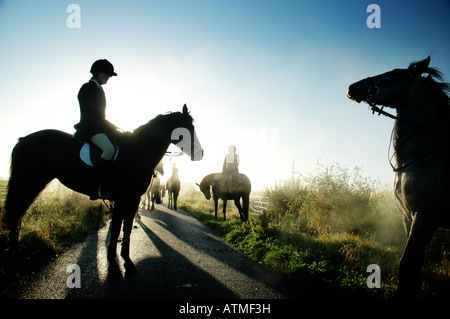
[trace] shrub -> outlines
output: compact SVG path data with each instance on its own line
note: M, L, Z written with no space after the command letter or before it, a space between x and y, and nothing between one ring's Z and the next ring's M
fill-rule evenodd
M344 232L374 236L387 242L404 240L403 230L397 231L402 228L401 215L397 208L391 193L385 190L379 190L377 183L369 178L362 176L360 168L356 168L351 172L337 164L326 167L319 167L320 171L315 175L307 176L304 181L296 180L289 180L266 190L270 209L265 213L266 223L272 223L286 231L290 227L292 231L319 235L325 233L339 233ZM393 226L396 232L386 232L387 228L392 229ZM401 235L392 237L386 235L394 233Z

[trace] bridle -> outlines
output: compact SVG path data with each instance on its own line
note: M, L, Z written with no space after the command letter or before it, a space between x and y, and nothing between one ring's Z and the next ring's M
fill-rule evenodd
M380 89L379 87L381 83L391 81L393 80L379 80L375 82L371 85L367 91L367 94L364 100L368 103L373 115L376 111L379 115L381 114L385 116L397 120L408 122L402 119L383 110L384 106L382 106L379 108L374 100L380 93ZM398 100L401 100L402 95L403 96L410 84L413 79L413 76L409 70L407 70L408 80L398 96ZM366 79L372 82L370 77ZM414 123L409 123L412 124Z

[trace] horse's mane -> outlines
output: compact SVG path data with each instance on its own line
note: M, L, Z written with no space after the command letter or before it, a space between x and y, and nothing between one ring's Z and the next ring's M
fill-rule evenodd
M421 61L412 62L409 66L408 69L413 72L418 69L419 69L423 79L429 90L431 90L433 98L435 98L438 103L440 107L448 108L450 105L450 100L449 96L450 92L450 87L449 83L446 83L445 80L444 75L439 69L427 66L424 70L423 68L424 62L428 59L430 59L430 56L426 59Z
M213 173L206 175L202 180L199 187L206 187L212 185L214 177L221 173Z
M147 132L151 130L160 131L160 130L169 127L167 126L174 127L184 127L189 124L192 124L194 120L190 114L186 114L181 112L166 112L168 113L158 115L147 123L139 127L133 131L133 135L138 137L143 135L147 135Z

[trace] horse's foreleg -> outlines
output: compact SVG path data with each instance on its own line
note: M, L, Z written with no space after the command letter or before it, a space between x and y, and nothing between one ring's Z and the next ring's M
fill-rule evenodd
M217 215L218 205L218 198L216 199L215 197L214 200L215 214L215 218L217 221Z
M422 212L417 214L416 215L411 226L410 234L408 239L407 244L400 262L399 271L399 278L398 295L405 297L413 297L418 296L420 291L421 271L423 264L425 249L434 233L437 228L429 216Z
M406 236L406 238L408 238L410 233L411 227L411 222L404 214L403 219L403 225L405 230Z

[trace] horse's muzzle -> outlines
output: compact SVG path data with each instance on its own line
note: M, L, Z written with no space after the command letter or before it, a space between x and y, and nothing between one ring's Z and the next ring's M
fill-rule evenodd
M354 83L354 84L350 85L347 92L347 98L356 102L359 103L363 100L363 97L359 89L355 84L356 84L358 83Z
M191 151L191 160L194 161L198 161L202 160L204 152L200 144L194 143L192 145Z

